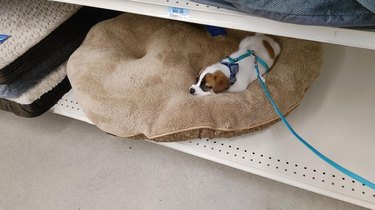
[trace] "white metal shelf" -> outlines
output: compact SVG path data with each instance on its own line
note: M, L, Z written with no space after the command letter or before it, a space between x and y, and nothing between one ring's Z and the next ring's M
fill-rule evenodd
M375 57L375 51L331 45L324 45L325 56L321 75L308 91L300 106L287 117L291 123L310 143L323 153L340 164L370 180L375 181L375 154L373 150L375 146L374 136L375 114L372 109L375 105L375 72L371 64ZM282 124L278 123L268 129L255 133L228 139L200 139L191 141L170 143L160 143L161 145L220 163L249 172L308 190L369 208L375 209L375 191L368 188L337 171L314 155L296 140L292 136ZM51 109L53 112L90 123L83 113L81 108L70 91Z
M343 45L371 49L375 49L375 32L328 27L291 24L274 21L268 19L251 16L247 14L228 10L196 3L188 0L108 0L104 1L100 0L56 0L62 2L81 5L103 8L164 18L174 19L203 24L219 26L223 27L256 32L303 39ZM189 9L189 16L182 18L174 16L170 16L168 12L168 7L177 7Z
M325 45L325 60L320 78L315 82L300 105L288 118L292 124L309 142L323 153L340 164L370 180L375 181L375 154L372 150L375 146L375 114L372 110L375 105L375 72L372 63L375 58L375 51L328 45ZM161 145L279 181L308 190L369 208L375 209L375 191L363 186L337 171L318 158L293 138L289 132L279 123L263 131L229 139L203 139L184 142L168 143L160 143ZM199 4L186 0L56 0L61 2L109 9L145 15L236 29L304 39L370 49L375 50L375 32L315 26L298 25L278 22L220 8ZM50 110L55 113L91 123L84 114L71 91ZM169 7L177 7L189 9L189 16L179 17L169 15L168 11Z

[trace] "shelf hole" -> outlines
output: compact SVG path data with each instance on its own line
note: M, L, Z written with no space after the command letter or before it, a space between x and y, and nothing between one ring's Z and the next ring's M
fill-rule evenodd
M187 5L189 5L188 1L186 4Z
M192 141L189 141L189 143L192 143Z
M297 174L295 171L294 174Z
M238 150L239 150L239 148L235 148Z
M333 178L335 178L335 175L332 175Z
M313 177L311 178L315 180L315 177Z
M354 179L353 181L352 179L352 183L355 183Z
M327 173L324 172L321 174L325 175Z
M206 148L206 145L203 146Z
M200 143L196 143L197 147L199 144Z
M267 166L270 166L270 164L267 164Z
M259 164L261 164L261 161L259 161Z
M226 154L229 154L229 152L226 152Z
M353 189L352 187L352 191L355 191L354 187Z
M344 176L342 179L343 180L345 180Z
M322 180L322 182L325 182L325 180Z
M216 141L213 142L216 144Z
M255 152L252 152L253 155L255 155Z
M245 159L244 155L242 158L243 159Z
M224 143L221 143L222 146L224 146Z
M334 185L336 184L332 182L331 184Z
M211 150L214 150L213 146L212 148L211 146Z
M206 139L207 143L209 140L210 139Z
M362 194L365 194L364 190L363 192L362 190Z
M286 164L289 164L289 162L286 162Z
M269 157L270 160L273 158Z
M247 151L248 150L244 150L245 154Z
M237 154L234 154L235 157L237 157Z
M221 152L221 150L217 150L220 152Z
M280 159L276 160L279 162L280 162Z
M345 188L343 184L341 187L344 188Z
M304 175L303 173L303 177L306 177L305 173Z
M260 156L263 157L262 153Z
M229 148L231 148L231 145L229 145Z
M279 169L279 167L276 167L276 169Z
M314 172L316 172L315 168L313 171Z
M285 173L286 172L289 170L285 169Z
M250 159L250 161L253 161L253 159Z
M295 163L295 167L298 167L297 163L296 165Z

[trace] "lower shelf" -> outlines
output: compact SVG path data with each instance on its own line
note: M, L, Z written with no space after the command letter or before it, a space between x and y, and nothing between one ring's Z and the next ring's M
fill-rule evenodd
M325 155L352 171L373 182L375 178L375 154L373 150L375 146L375 113L373 109L375 105L375 73L372 63L375 57L375 51L329 45L324 45L325 57L320 76L307 93L300 106L288 116L290 122L300 134ZM375 191L355 181L328 165L312 153L294 138L280 122L270 128L259 132L229 139L199 139L185 142L167 143L160 143L161 145L223 164L311 191L369 208L375 209ZM56 113L90 123L82 111L72 92L68 92L51 110Z

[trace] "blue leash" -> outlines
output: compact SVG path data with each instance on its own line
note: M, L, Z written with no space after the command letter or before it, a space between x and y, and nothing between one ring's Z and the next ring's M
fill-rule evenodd
M286 119L276 104L271 95L265 83L265 79L261 76L259 71L258 62L265 67L267 73L269 69L265 61L260 58L261 57L256 56L254 51L247 50L249 51L237 58L226 57L232 63L237 63L238 61L250 56L254 59L254 64L257 75L257 78L260 83L263 90L267 98L273 107L275 111L289 131L303 144L308 148L315 154L320 158L338 170L355 180L361 183L370 188L375 190L375 184L356 174L343 167L327 157L320 152L312 146L297 133L292 127Z
M375 189L375 184L356 174L338 164L324 155L308 143L295 131L294 130L281 112L273 99L265 83L263 78L260 74L257 62L254 62L258 80L267 97L267 98L272 105L274 109L284 124L295 137L315 154L329 164L338 170L347 175L353 179L367 186L372 189ZM258 58L260 57L255 56Z

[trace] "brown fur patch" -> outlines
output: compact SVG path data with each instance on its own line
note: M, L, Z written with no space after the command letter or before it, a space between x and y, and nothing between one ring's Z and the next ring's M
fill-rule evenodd
M272 47L268 41L264 40L263 39L263 43L262 41L264 47L265 47L267 51L270 56L270 58L274 59L275 57L275 53Z
M220 71L217 71L213 74L207 74L206 77L206 86L208 87L212 87L214 92L217 93L224 91L230 87L230 83L229 80L224 73Z
M215 81L213 75L214 74L209 73L207 74L206 74L202 81L206 87L213 88L215 85Z

